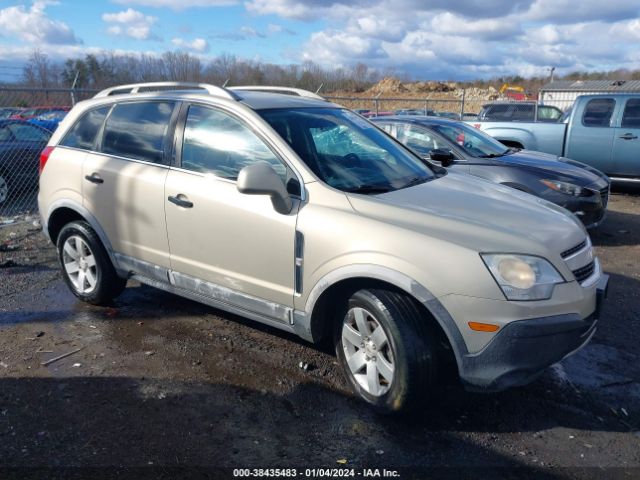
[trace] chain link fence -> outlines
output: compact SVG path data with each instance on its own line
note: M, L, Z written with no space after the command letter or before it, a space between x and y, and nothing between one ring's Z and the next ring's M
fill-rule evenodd
M476 116L481 107L487 100L474 101L463 96L461 99L416 98L392 97L357 97L335 96L324 96L329 100L359 112L365 116L380 116L393 114L424 115L440 116L453 119L462 119L466 116Z
M39 156L60 121L66 113L76 102L93 96L96 92L87 90L16 88L0 88L0 226L14 222L18 216L28 216L37 213L37 203Z

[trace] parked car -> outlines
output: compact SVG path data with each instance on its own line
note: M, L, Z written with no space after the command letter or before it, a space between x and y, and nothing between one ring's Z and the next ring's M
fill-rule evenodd
M390 116L395 114L394 112L390 111L380 111L376 112L374 111L370 111L366 113L363 113L362 116L366 118L371 118L381 116Z
M461 117L459 113L443 111L439 111L441 112L435 112L435 116L449 119L454 120L460 120Z
M11 119L28 120L39 116L43 114L55 111L69 111L71 107L65 106L40 106L38 107L32 107L23 109L15 113L9 117Z
M28 119L29 123L33 124L50 131L51 132L55 131L60 122L66 115L69 111L61 110L55 110L40 115L36 117L29 120Z
M473 175L535 195L572 211L589 228L599 225L604 217L609 196L610 182L607 176L592 167L548 154L511 148L507 147L488 135L464 123L429 117L413 117L409 119L398 117L384 117L373 121L421 157L437 162L449 169Z
M629 181L636 182L640 180L640 98L640 94L617 94L582 95L577 98L572 108L562 119L561 123L537 123L469 122L475 127L481 129L507 146L544 152L554 155L567 157L594 167L605 173L614 181Z
M429 109L398 109L400 110L395 110L395 115L435 115L436 111Z
M13 115L21 111L23 109L16 107L4 107L0 108L0 119L7 119Z
M472 389L497 390L529 382L545 368L585 345L594 333L607 282L583 225L566 210L517 190L427 164L361 116L307 91L272 87L221 88L210 85L162 82L114 87L78 104L64 119L41 156L39 203L44 231L57 246L63 276L72 293L88 303L107 304L124 289L129 278L226 310L314 341L333 338L338 359L352 388L361 398L384 411L396 411L413 406L422 409L451 361L463 383Z
M496 101L484 105L478 115L478 120L483 121L518 122L556 122L562 117L563 111L554 106L541 104L535 102L515 101Z
M41 128L19 120L0 120L0 206L6 202L14 195L29 189L35 189L38 184L38 165L40 153L49 140L51 133Z

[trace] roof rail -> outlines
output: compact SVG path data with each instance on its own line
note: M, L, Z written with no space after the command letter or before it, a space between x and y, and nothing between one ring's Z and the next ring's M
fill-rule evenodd
M205 83L179 82L168 81L166 82L152 82L123 85L113 87L105 89L96 94L93 98L105 97L117 94L132 94L139 93L140 89L151 89L150 92L155 88L162 89L160 88L179 87L173 90L179 90L200 89L205 90L211 95L238 101L239 97L228 89L221 87Z
M320 100L327 101L325 98L317 94L307 90L289 87L273 86L237 86L233 87L228 87L227 90L242 91L252 91L276 93L291 95Z

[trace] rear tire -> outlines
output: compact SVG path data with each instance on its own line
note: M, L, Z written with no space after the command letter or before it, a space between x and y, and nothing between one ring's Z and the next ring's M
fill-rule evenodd
M108 304L123 291L126 285L126 280L118 276L100 239L88 223L84 221L74 221L64 226L58 235L57 244L58 254L65 282L74 295L85 302L97 305Z
M428 320L413 298L406 294L389 290L375 289L364 289L354 293L339 315L334 337L337 357L353 390L363 399L382 413L400 412L426 403L430 397L430 391L436 383L436 341L428 326Z

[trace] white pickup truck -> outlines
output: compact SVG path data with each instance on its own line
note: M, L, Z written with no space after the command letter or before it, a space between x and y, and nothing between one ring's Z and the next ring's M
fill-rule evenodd
M484 131L508 146L530 150L535 150L569 158L592 166L607 174L614 180L640 182L640 94L598 94L578 96L572 108L557 123L535 122L521 122L469 121L468 123Z

